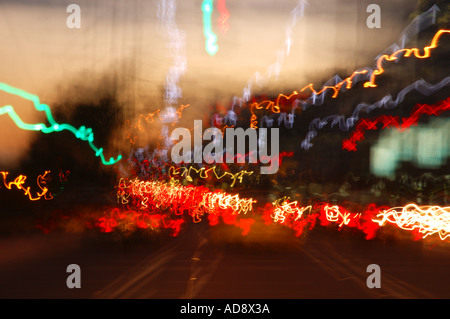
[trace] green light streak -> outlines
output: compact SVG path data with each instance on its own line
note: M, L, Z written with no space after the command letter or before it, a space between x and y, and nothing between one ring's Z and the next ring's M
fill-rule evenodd
M208 54L213 55L218 51L218 45L216 44L217 38L217 36L212 32L211 21L211 17L213 10L213 0L204 0L202 4L203 20L204 30L204 34L206 38L206 50Z
M17 88L16 88L4 83L0 83L0 90L23 98L32 102L36 110L45 112L48 121L51 126L47 126L43 123L32 124L26 123L20 118L11 105L7 105L0 108L0 116L6 114L11 118L18 127L24 130L36 131L40 131L46 134L67 130L73 133L77 139L88 142L91 149L95 151L95 155L101 158L102 163L105 165L110 165L114 164L122 159L121 154L115 159L112 157L106 162L103 152L103 148L99 148L94 145L94 134L91 128L87 128L83 125L78 129L71 125L67 124L61 124L56 122L53 117L49 106L41 103L39 97Z

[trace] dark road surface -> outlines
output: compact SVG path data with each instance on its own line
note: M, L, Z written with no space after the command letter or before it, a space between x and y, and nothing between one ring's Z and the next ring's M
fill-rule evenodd
M158 240L143 239L121 242L110 240L106 234L65 234L53 233L45 235L11 236L0 240L0 298L117 298L176 299L180 298L199 299L231 298L235 299L363 298L450 298L450 244L437 241L412 241L408 239L394 239L366 241L360 236L335 230L317 228L309 232L305 238L297 238L283 229L273 229L262 235L263 229L245 237L231 233L226 227L205 228L192 226L177 237L165 237ZM78 264L81 269L81 288L68 289L66 285L68 264ZM371 274L366 271L368 264L378 264L381 269L381 288L368 289L366 279Z

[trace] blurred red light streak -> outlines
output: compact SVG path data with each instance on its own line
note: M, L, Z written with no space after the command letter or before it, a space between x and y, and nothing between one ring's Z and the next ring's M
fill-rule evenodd
M118 202L134 208L121 210L117 207L98 220L98 227L105 232L111 232L121 224L134 225L139 228L152 229L164 228L173 230L172 236L178 235L187 215L191 217L194 223L201 222L205 214L210 226L218 225L221 219L226 225L233 225L242 229L242 235L248 234L256 218L242 218L243 214L254 213L253 206L256 200L243 198L220 191L211 191L204 187L182 186L159 182L150 182L121 179L118 186ZM287 197L277 200L265 208L256 210L264 220L266 225L277 224L283 225L294 230L296 236L300 236L309 224L309 229L313 229L318 222L323 226L335 223L340 230L346 227L356 228L362 231L367 239L375 238L377 231L387 224L394 225L401 229L419 233L421 239L437 233L443 241L450 236L450 207L430 206L419 206L411 204L398 208L381 207L371 204L359 212L352 212L339 205L331 205L327 203L318 203L306 206L299 205L297 201L291 202Z
M349 139L344 140L342 148L349 151L356 151L356 143L364 139L364 134L366 130L377 130L377 124L382 123L383 125L382 129L394 127L401 132L413 125L417 125L419 119L423 114L428 115L435 115L437 116L446 111L450 111L450 97L434 105L418 104L414 107L410 116L402 119L402 123L399 123L399 118L396 116L390 116L382 115L372 120L368 119L361 119L352 133Z
M218 0L217 5L220 15L218 19L218 26L220 31L225 34L230 28L230 25L228 21L230 16L230 14L226 6L226 0Z

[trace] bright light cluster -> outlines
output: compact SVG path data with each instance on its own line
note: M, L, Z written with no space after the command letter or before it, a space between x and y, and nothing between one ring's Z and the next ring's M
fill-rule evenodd
M419 206L415 204L409 204L403 207L395 207L380 212L373 221L382 226L386 224L393 224L404 230L415 231L419 233L422 238L435 234L438 234L442 241L443 240L450 236L450 206L445 207L437 206Z
M256 202L254 199L242 199L237 195L231 195L219 190L212 192L205 187L182 186L155 181L141 181L137 179L127 180L122 178L119 182L117 195L119 203L125 204L129 204L131 199L133 205L142 210L153 209L164 210L169 209L176 214L184 214L187 210L194 220L199 220L199 216L206 213L211 214L218 210L230 210L235 214L245 214L252 210L252 204Z
M327 221L340 224L339 225L340 228L344 225L349 225L350 221L358 215L356 215L352 216L349 212L336 205L330 206L328 204L323 207L323 209Z
M374 239L379 228L389 224L394 225L401 229L411 231L417 239L424 238L437 233L443 241L450 236L450 207L430 206L419 206L415 204L409 204L403 207L380 207L373 204L368 205L364 210L355 213L339 205L331 205L327 203L317 203L305 206L300 205L297 201L291 201L285 197L277 200L263 208L254 209L253 205L258 202L251 198L241 198L237 195L228 194L222 191L211 191L205 187L181 186L173 180L169 183L162 182L121 179L118 185L117 197L118 203L124 205L125 209L114 208L99 219L97 224L102 231L110 232L118 228L127 229L134 226L146 229L171 229L174 236L178 235L188 216L195 223L201 222L205 216L210 226L218 225L221 219L225 224L241 227L243 236L248 234L255 220L256 214L260 215L267 226L278 224L288 227L294 231L295 236L300 236L307 226L311 231L319 222L323 227L334 223L340 230L345 227L356 228L365 234L366 239ZM254 213L250 218L241 218L248 213Z
M135 226L142 229L150 229L156 231L162 229L168 229L172 230L172 235L177 236L181 230L181 225L185 222L183 218L168 218L163 214L156 213L150 214L145 211L133 210L122 210L115 208L106 213L97 221L97 225L102 232L109 233L113 231L118 227L124 232L133 231Z
M277 223L288 227L294 230L296 237L300 236L304 231L305 227L309 225L311 231L319 221L322 226L333 224L337 224L340 229L344 226L349 227L354 227L362 231L366 234L366 239L371 239L375 237L379 225L373 222L372 219L381 210L373 204L369 205L363 213L352 213L340 206L336 205L331 205L327 203L317 203L312 205L304 206L298 205L297 201L291 202L287 199L282 199L274 202L269 210L264 211L266 224Z
M238 215L243 215L252 211L255 200L251 198L247 199L218 190L212 192L207 187L181 186L174 181L170 183L151 181L142 181L138 179L129 180L121 178L118 184L117 199L119 203L124 205L128 208L123 212L116 210L100 220L100 229L108 233L122 221L134 221L136 226L143 228L151 228L157 225L175 229L174 235L178 234L180 227L186 216L190 216L194 223L199 223L206 214L211 225L217 224L220 216L226 224L231 224L243 229L243 234L247 233L254 220L238 218Z
M310 212L312 207L311 205L304 207L298 207L297 201L291 202L284 198L281 199L274 202L274 208L273 212L271 216L274 222L284 223L289 216L295 221L296 221L302 218L304 212L308 211Z
M289 202L289 200L284 199L273 202L273 211L269 212L271 219L268 223L272 222L282 224L291 228L295 231L296 236L301 235L305 226L309 224L311 230L318 220L323 227L334 222L339 228L348 227L354 227L362 231L366 234L366 239L374 238L379 228L388 224L396 226L401 229L410 231L415 234L417 239L427 237L437 233L442 241L450 236L450 207L432 206L419 206L415 204L409 204L402 207L387 208L379 207L373 204L369 205L364 211L358 213L350 212L346 209L338 205L332 205L325 203L306 206L299 206L297 202Z

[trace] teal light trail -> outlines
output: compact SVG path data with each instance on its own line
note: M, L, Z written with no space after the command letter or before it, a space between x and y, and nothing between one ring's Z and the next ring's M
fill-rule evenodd
M217 36L212 32L211 20L211 16L213 11L213 0L204 0L202 4L204 34L206 38L206 50L209 55L214 55L218 50L218 45L216 44L217 40Z
M0 90L23 98L32 102L37 110L45 112L48 121L50 125L49 127L42 123L33 124L25 123L17 114L11 105L0 107L0 116L6 114L11 118L18 127L25 130L40 131L47 134L60 131L67 130L71 132L79 139L88 142L90 147L95 151L95 155L101 158L102 163L105 165L110 165L114 164L122 159L121 154L115 159L112 157L106 162L103 152L103 148L99 148L94 145L94 134L91 128L86 128L84 125L77 129L75 127L68 124L60 124L55 121L53 117L49 106L41 103L39 97L27 92L4 83L0 83Z

